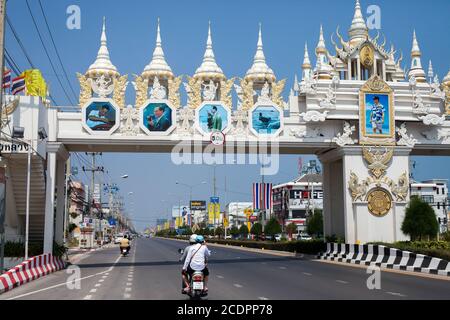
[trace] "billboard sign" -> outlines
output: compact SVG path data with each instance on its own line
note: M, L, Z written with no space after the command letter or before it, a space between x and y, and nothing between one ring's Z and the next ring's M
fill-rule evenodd
M206 201L202 201L196 200L190 202L190 209L193 211L203 211L207 209L207 206Z

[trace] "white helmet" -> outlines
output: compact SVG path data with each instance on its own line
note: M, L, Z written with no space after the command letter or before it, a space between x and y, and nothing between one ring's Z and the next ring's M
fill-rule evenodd
M190 237L189 242L192 243L196 243L197 234L196 236L196 234L192 234Z

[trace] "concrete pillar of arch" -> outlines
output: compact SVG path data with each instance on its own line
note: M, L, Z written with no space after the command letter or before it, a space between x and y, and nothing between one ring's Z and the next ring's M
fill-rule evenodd
M64 210L61 212L57 210L58 206L56 206L56 186L60 187L62 185L58 193L62 193L62 198L60 195L59 200L59 209L64 208L64 161L68 160L69 154L63 144L54 142L47 142L47 161L46 184L45 220L44 241L44 253L53 253L53 243L56 235L56 240L58 241L62 233L63 216ZM55 233L55 220L57 228ZM55 219L55 208L57 214Z
M387 183L383 182L378 185L373 183L369 184L366 193L362 196L362 200L353 201L349 187L351 172L357 176L360 184L371 176L367 162L363 159L362 146L347 146L329 151L318 156L323 166L324 206L324 235L329 236L334 235L345 239L345 243L356 244L362 244L375 241L388 242L404 241L410 239L400 230L404 219L406 206L409 199L409 192L405 200L397 198L392 192L392 188ZM412 149L405 147L395 147L393 157L386 170L385 177L393 182L398 183L400 176L404 174L409 178L409 155ZM372 190L379 187L387 191L392 198L392 207L384 217L376 216L369 212L367 197Z

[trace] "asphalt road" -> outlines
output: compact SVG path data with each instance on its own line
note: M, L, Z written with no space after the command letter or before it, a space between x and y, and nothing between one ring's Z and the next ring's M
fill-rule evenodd
M388 272L381 272L381 290L369 290L366 285L369 275L365 269L325 263L318 261L241 251L230 248L221 248L211 247L212 255L209 265L210 273L209 300L244 300L353 299L450 299L450 281ZM103 249L91 253L77 263L81 277L78 288L68 287L67 282L74 275L65 270L47 276L0 295L0 300L10 299L79 300L122 300L126 299L175 300L184 300L188 298L180 293L181 279L178 249L184 247L184 243L170 240L156 239L136 239L133 244L129 257L120 257L118 248Z

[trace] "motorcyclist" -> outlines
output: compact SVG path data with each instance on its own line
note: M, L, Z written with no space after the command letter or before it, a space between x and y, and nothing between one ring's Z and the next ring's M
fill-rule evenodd
M182 272L183 277L186 287L184 290L186 292L190 292L190 284L188 280L188 276L191 277L195 271L201 271L204 276L204 292L207 293L208 291L207 285L208 281L209 271L207 267L207 259L210 255L210 252L205 243L204 237L200 235L196 237L196 244L190 247L186 258L184 264Z
M128 254L130 250L131 246L130 247L130 242L127 235L123 235L125 236L121 239L120 244L120 252L122 253L123 248L126 248L127 251L125 252Z
M184 250L182 255L179 260L179 261L184 263L187 256L189 250L192 246L196 244L196 240L197 236L198 235L194 234L190 236L189 241L189 246L187 246ZM185 282L183 279L182 284L182 292L183 294L187 293L185 291L186 285L185 287Z

